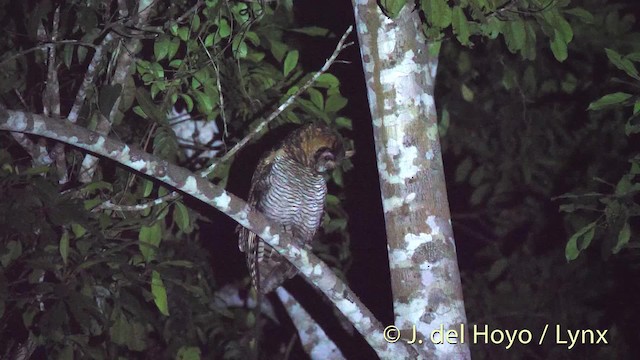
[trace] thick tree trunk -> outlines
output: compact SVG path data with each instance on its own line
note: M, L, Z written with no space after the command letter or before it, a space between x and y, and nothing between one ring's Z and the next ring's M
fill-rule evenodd
M389 260L394 301L395 327L388 328L388 340L394 341L395 336L402 336L398 341L415 342L430 358L445 359L469 359L468 336L464 335L466 319L446 191L434 98L434 90L439 44L428 43L422 35L422 25L417 11L412 12L413 4L407 4L394 21L383 14L375 0L354 0L355 15L373 125L382 198L388 242ZM460 342L463 333L464 343Z

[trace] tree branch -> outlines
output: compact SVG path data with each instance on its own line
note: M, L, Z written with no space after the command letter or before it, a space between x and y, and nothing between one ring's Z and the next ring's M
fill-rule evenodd
M151 177L167 185L192 196L214 207L256 234L291 262L304 276L330 299L340 311L344 314L381 358L417 358L417 352L405 342L390 343L384 340L382 325L348 287L318 257L302 248L298 248L289 236L281 230L278 224L270 221L259 212L252 209L246 202L203 178L185 169L169 163L152 155L66 121L62 121L35 114L0 109L0 130L28 133L57 140L111 159L131 169Z

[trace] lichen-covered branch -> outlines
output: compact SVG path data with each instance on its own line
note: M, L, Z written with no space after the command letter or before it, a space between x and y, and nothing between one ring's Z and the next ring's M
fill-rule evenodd
M331 339L327 336L325 332L295 298L282 287L278 287L276 292L293 322L298 332L299 337L303 347L311 359L316 360L340 360L345 358L342 353Z
M289 236L280 231L280 226L271 222L259 212L252 210L247 203L198 175L138 149L66 121L62 121L35 114L28 114L16 111L7 111L0 109L0 130L27 133L51 138L108 158L202 201L216 208L240 224L258 235L287 259L313 284L326 295L354 326L378 354L382 358L416 358L414 349L403 343L389 343L384 340L382 325L347 286L319 258L302 248L298 248Z
M445 330L459 330L466 320L454 240L451 225L438 132L437 117L434 99L434 88L439 44L429 43L422 35L422 26L418 12L412 12L413 5L407 4L393 21L384 15L375 0L354 0L354 9L373 126L382 199L387 234L391 279L394 302L395 327L405 330L416 329L417 339L428 339L422 342L421 351L436 359L469 359L468 344L459 344L460 337L448 343L436 344L428 340L433 331L443 326Z

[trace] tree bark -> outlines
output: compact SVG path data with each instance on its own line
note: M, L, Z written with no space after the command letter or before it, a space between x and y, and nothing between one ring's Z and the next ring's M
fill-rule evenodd
M439 43L429 43L422 35L422 23L412 3L407 4L393 20L384 15L375 0L354 0L356 24L373 124L378 167L388 244L389 261L394 302L395 325L390 340L413 342L430 358L445 359L469 359L468 336L464 335L466 319L445 183L434 96L434 90ZM457 337L451 337L449 330L456 331ZM465 343L460 342L463 333Z

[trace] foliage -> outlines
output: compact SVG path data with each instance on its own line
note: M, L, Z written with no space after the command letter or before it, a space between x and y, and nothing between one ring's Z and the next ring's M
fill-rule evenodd
M615 339L616 347L580 346L570 350L556 344L520 345L505 350L506 345L480 344L471 347L475 358L577 357L600 358L628 358L637 338L628 334L636 317L635 303L627 294L634 285L623 279L637 277L637 250L632 249L634 223L630 222L627 234L625 221L637 206L637 197L633 191L633 165L629 170L628 153L638 151L629 129L629 110L611 105L607 112L586 110L620 101L633 102L635 95L611 80L629 71L633 55L638 49L638 33L633 31L636 20L623 3L589 0L580 3L585 8L564 10L575 37L568 47L569 58L559 66L557 54L542 43L535 43L533 58L520 53L528 62L508 54L511 44L478 40L471 49L447 43L443 46L436 92L441 113L449 117L443 124L446 134L443 141L453 221L461 261L466 308L470 323L501 329L528 329L539 337L544 326L560 324L564 329L609 329L608 340ZM571 234L577 234L578 246L583 250L591 238L602 240L602 252L589 251L570 264L565 263L565 246ZM625 99L617 95L593 102L605 93L627 92L632 95ZM626 214L606 208L608 202L623 204L617 210L627 207ZM627 179L620 192L611 191L621 179ZM620 250L619 257L603 262L613 250ZM629 240L629 245L616 248L620 236ZM546 33L543 26L533 38L539 38ZM615 308L610 307L612 299L618 299ZM598 227L589 224L598 220Z
M574 17L586 22L592 22L592 14L580 7L569 7L570 0L551 1L543 0L510 0L506 1L476 0L451 1L443 0L421 0L416 3L422 14L425 35L429 41L438 44L443 40L454 37L461 45L473 47L475 43L484 39L495 39L501 34L509 52L520 55L523 59L534 60L537 54L537 38L542 35L549 39L548 46L558 61L565 61L568 56L567 48L574 36L572 28L567 18ZM389 0L380 3L388 17L395 18L407 1Z
M134 358L146 353L148 358L235 358L243 356L254 327L253 313L247 307L230 307L214 301L221 286L230 281L238 287L249 283L213 271L198 234L204 219L185 198L133 211L123 210L116 206L144 204L167 194L171 191L102 159L95 181L83 184L77 182L84 154L69 148L65 154L72 183L58 184L60 173L47 167L33 167L23 150L6 134L0 134L0 224L0 348L12 351L32 333L47 357L74 358ZM90 63L98 73L79 112L79 123L92 129L101 127L107 117L114 135L168 160L193 168L202 167L195 156L186 156L166 114L174 108L184 109L194 118L218 123L225 146L231 146L253 130L278 105L311 76L301 66L297 42L310 36L327 36L327 31L317 28L294 28L290 3L202 1L153 1L149 22L136 26L139 1L103 2L82 0L57 2L53 1L0 2L3 33L12 35L0 39L0 97L7 108L37 112L50 111L51 94L45 81L51 74L48 44L55 48L54 66L61 80L58 92L63 117L70 112ZM340 81L328 72L270 126L320 119L343 129L351 128L351 120L337 115L347 102L340 92ZM338 240L317 247L321 256L341 272L349 263L346 215L341 205L342 177L350 163L333 173L332 194L325 219L326 231ZM135 56L135 62L122 83L112 84L127 56ZM227 184L230 166L228 162L211 176L218 183ZM266 343L265 356L278 356L285 347ZM91 62L97 52L102 51L101 62ZM61 14L58 28L53 20L57 10Z

